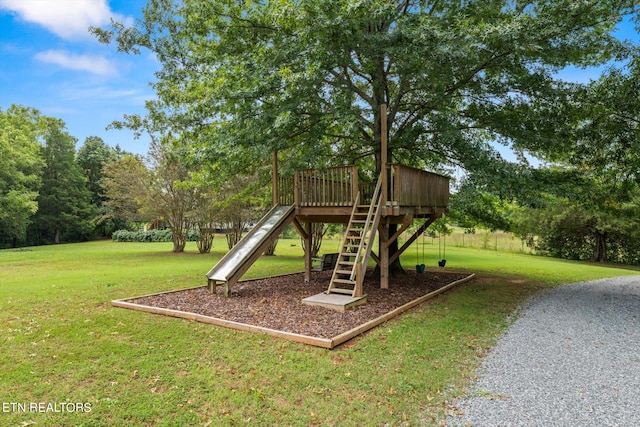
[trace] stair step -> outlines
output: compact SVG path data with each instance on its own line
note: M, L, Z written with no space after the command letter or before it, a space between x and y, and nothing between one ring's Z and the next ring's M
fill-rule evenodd
M329 293L338 293L342 294L353 295L353 290L338 288L333 288L329 290Z
M355 285L355 281L354 280L346 279L341 279L335 278L332 280L332 284L335 283L347 284L351 285Z

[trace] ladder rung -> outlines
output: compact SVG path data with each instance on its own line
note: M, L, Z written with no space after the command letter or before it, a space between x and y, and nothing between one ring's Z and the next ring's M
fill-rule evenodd
M344 252L340 253L340 256L352 257L356 257L358 255L357 253L347 252Z
M350 270L336 270L335 273L338 274L347 274L349 275L353 272Z
M332 281L332 283L337 283L354 285L355 283L355 281L354 280L346 279L342 279L334 278Z
M342 265L348 266L352 266L356 263L352 261L338 261L337 264Z

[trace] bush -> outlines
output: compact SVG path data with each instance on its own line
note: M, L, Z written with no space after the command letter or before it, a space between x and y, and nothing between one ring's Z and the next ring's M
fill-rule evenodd
M172 234L170 229L165 229L163 230L135 231L119 230L112 234L112 240L119 242L172 242ZM198 230L189 230L188 241L198 241L200 237Z

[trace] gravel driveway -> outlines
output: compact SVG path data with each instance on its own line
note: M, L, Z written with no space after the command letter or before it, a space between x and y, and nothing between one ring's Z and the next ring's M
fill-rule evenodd
M449 426L640 426L640 276L628 276L566 285L546 292L530 301L519 317L507 331L484 361L478 380L466 397L455 403L455 414L446 419Z

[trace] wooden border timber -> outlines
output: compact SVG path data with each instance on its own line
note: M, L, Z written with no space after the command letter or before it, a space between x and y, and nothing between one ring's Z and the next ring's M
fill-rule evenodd
M292 341L324 348L331 349L355 337L432 298L458 285L468 282L474 278L476 274L472 274L462 279L458 280L427 294L357 327L329 339L293 333L266 328L184 311L155 307L132 303L127 301L145 297L165 294L200 288L203 286L155 293L146 295L110 301L114 307L130 309L154 314L158 314L195 321L247 332L260 333Z
M187 312L170 309L147 306L127 302L120 300L116 300L111 302L115 307L126 308L156 314L160 314L214 325L247 332L262 333L272 336L283 338L293 341L325 348L332 349L332 340L324 338L315 337L292 333L241 323L213 317Z
M475 277L475 273L469 276L451 283L423 296L391 311L390 312L369 321L355 328L345 332L331 339L332 344L332 348L341 344L367 331L416 306L456 286L467 282L471 280Z

